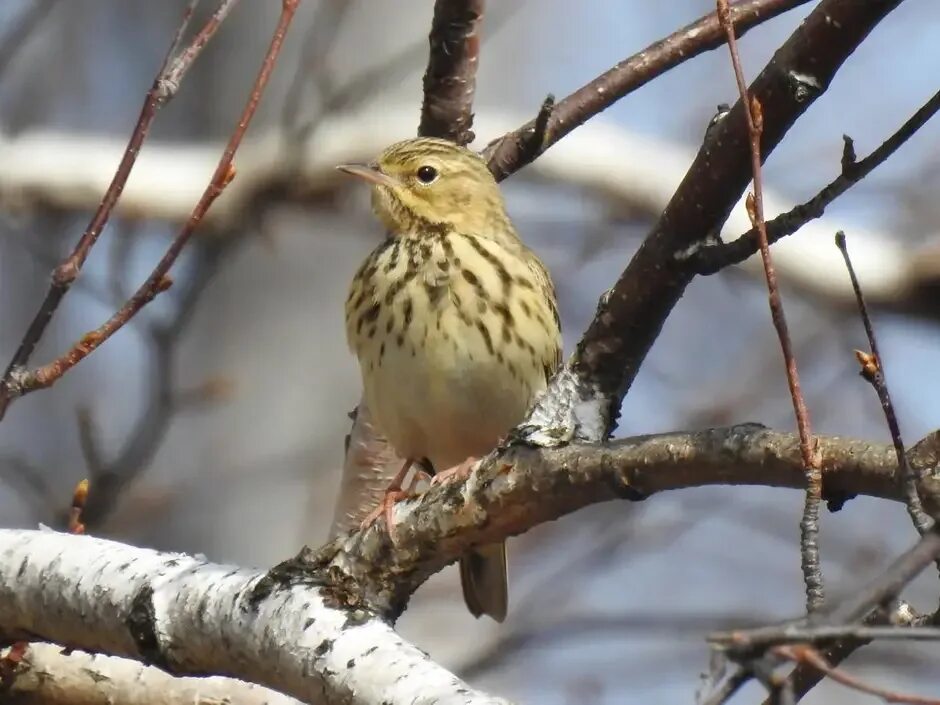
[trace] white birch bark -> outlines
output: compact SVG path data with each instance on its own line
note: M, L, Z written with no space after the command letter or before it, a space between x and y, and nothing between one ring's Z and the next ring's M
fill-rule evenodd
M258 683L310 703L496 705L506 701L477 692L438 665L369 612L336 604L327 590L311 586L274 587L264 595L255 592L265 572L209 563L203 558L157 552L90 537L43 531L0 530L0 634L5 638L35 638L144 661L178 675L224 675Z
M368 161L390 143L414 134L414 107L410 104L384 106L380 114L371 111L327 117L306 145L288 144L279 132L246 141L237 156L237 176L205 217L204 226L223 228L239 221L258 194L270 192L276 184L290 183L292 191L310 196L332 192L349 180L334 169L337 163ZM695 149L642 136L600 120L591 120L550 149L523 172L540 178L577 185L609 201L612 207L658 217L695 157ZM852 306L854 298L840 254L831 241L835 231L847 229L855 265L869 301L901 308L916 285L940 279L940 257L926 258L892 234L862 228L824 217L806 224L799 232L774 245L775 264L789 284L838 306ZM0 135L0 207L5 210L25 210L41 205L87 210L97 205L125 149L123 140L61 133L35 132L8 138ZM181 221L187 218L216 165L222 145L146 143L116 210L127 217ZM524 123L531 115L481 108L475 118L476 133L489 140ZM728 219L723 234L732 239L751 228L742 200ZM765 191L765 210L770 218L796 204L773 191L772 184ZM752 256L742 267L756 276L763 276L759 259ZM832 164L832 175L838 175L839 164Z
M255 684L223 677L178 678L134 660L78 651L64 652L61 647L46 643L30 643L8 691L16 705L280 705L301 705L300 701Z

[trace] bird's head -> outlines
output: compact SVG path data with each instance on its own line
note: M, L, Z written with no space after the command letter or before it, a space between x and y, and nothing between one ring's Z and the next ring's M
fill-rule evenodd
M486 237L498 237L505 231L515 236L505 212L504 202L498 185L482 158L470 150L443 139L431 138L415 138L396 143L382 152L375 161L367 165L352 164L337 166L340 170L368 181L373 187L372 197L373 209L393 236L420 236L429 229L452 228L460 232Z

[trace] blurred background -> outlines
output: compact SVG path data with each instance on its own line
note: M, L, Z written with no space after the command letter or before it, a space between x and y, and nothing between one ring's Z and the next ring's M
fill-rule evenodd
M88 532L154 548L204 553L212 560L264 567L324 540L332 517L350 411L360 395L358 368L344 341L342 306L353 270L381 236L363 189L332 174L331 164L370 154L417 129L432 7L431 1L306 0L237 163L240 173L176 266L174 287L54 387L15 402L0 429L0 526L25 527L62 522L76 481L91 477ZM591 508L510 541L511 614L503 626L474 621L464 609L453 567L421 587L399 625L405 635L472 684L527 703L690 703L708 661L707 632L796 616L804 609L797 543L801 493L757 488L708 488L658 496L643 505L612 503ZM184 7L184 0L7 0L0 5L0 360L8 361L46 291L51 269L72 248L106 187ZM910 278L931 262L938 211L940 124L934 122L834 206L809 234L794 237L782 272L785 300L815 431L890 441L873 391L858 377L852 349L866 346L858 318L837 289L847 281L830 238L837 228L864 235L866 272L883 273L875 322L906 441L911 444L938 425L940 381L935 373L940 307L929 297L911 295ZM509 208L522 235L549 265L557 284L569 353L603 293L626 264L694 155L717 105L737 97L726 50L696 58L627 97L504 184ZM44 364L106 319L147 275L203 189L243 104L277 18L278 3L239 3L157 120L126 197L32 359ZM618 434L626 435L758 421L785 431L795 427L763 282L744 267L695 281L671 318L625 402ZM564 96L613 64L713 9L710 0L670 2L529 0L491 4L485 21L475 111L478 148L532 116L547 93ZM838 174L843 132L854 137L860 157L872 150L937 89L939 9L933 0L909 0L881 24L767 162L764 181L783 209L805 199ZM834 599L878 572L915 537L902 505L859 498L822 520L821 550ZM937 693L936 649L891 643L862 648L845 667L882 685ZM740 42L745 69L752 78L813 6L812 2L749 32ZM826 683L806 698L809 703L863 702L857 694ZM907 595L922 610L936 605L936 576L925 576ZM734 702L758 702L761 690L751 685Z

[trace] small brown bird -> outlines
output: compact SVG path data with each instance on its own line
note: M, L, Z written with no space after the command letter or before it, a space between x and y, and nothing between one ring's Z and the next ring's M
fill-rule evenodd
M383 503L367 522L403 495L402 484L412 464L431 465L436 473L433 482L466 475L475 460L488 452L519 422L560 362L561 334L553 284L543 264L518 236L507 215L500 189L483 160L474 152L442 139L416 138L393 144L370 165L344 165L337 168L371 183L373 210L390 233L354 274L346 306L347 340L360 362L366 401L377 426L406 462L390 485ZM508 605L505 544L478 547L460 560L460 572L465 601L474 617L485 613L500 623L505 617Z

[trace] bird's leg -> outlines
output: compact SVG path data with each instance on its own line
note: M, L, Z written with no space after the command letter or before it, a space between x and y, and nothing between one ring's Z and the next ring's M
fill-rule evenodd
M472 467L479 459L478 457L470 456L460 464L435 474L429 485L433 486L455 480L465 480L470 474Z
M419 482L423 480L431 482L433 476L428 472L421 468L416 468L415 472L409 485L405 492L411 495L415 494L416 488Z
M416 483L412 482L407 491L402 489L402 484L412 465L413 460L406 460L399 471L393 478L387 487L383 497L376 509L364 518L360 525L360 529L366 529L380 517L384 515L390 536L394 543L394 525L392 512L396 503L411 496L411 491Z

